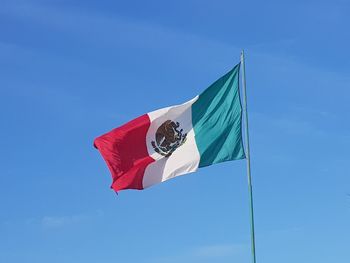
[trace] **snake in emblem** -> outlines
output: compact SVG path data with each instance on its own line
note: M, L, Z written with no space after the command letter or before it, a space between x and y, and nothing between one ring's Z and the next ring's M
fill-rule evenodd
M180 126L179 122L175 122L171 120L167 120L159 126L156 132L155 137L155 141L151 142L152 146L157 153L163 156L168 157L179 147L184 143L185 143L186 139L187 133L183 133L183 129L178 129Z

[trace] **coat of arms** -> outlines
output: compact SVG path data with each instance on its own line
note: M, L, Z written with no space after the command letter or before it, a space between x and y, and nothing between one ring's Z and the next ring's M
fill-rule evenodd
M155 137L155 141L152 141L151 143L155 151L159 154L163 156L168 157L179 147L184 143L185 143L186 139L187 133L183 134L183 129L178 129L180 125L179 122L175 122L170 120L168 120L159 126L159 127L156 132Z

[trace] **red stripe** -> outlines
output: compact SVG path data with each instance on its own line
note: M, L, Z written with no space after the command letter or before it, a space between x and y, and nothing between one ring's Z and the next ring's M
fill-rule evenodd
M94 145L100 152L107 164L112 175L113 181L111 187L116 191L127 189L143 189L142 181L145 169L148 165L155 160L148 155L146 143L146 135L150 125L150 120L147 114L145 114L95 139Z

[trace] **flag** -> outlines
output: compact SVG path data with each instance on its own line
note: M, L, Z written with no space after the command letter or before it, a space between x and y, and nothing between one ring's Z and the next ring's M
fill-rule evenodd
M113 181L111 187L116 191L127 189L143 189L183 174L194 172L199 168L222 162L241 159L245 158L242 136L242 130L241 126L242 112L239 89L239 77L240 63L226 74L217 80L202 93L191 100L180 105L172 106L147 113L95 139L94 146L99 150L107 165L112 175Z

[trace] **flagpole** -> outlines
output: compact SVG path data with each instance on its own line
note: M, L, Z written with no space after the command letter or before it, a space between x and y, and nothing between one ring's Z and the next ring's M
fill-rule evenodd
M252 263L256 263L255 246L255 238L254 223L253 200L252 187L251 176L250 155L249 136L248 123L247 100L245 72L245 65L244 52L242 49L241 56L242 79L243 89L243 108L244 112L245 132L245 143L246 147L245 151L246 153L247 167L248 189L249 193L250 213L250 218L251 238L251 243Z

